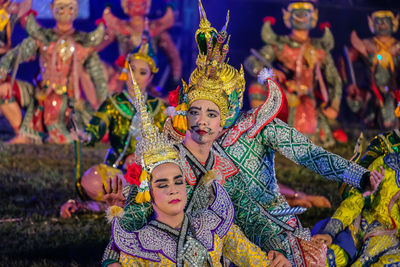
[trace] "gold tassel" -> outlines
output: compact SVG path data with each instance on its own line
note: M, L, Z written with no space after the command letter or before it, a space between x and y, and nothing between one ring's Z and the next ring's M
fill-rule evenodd
M145 202L149 202L151 198L150 195L148 186L147 184L147 188L141 188L142 183L144 183L148 184L148 183L150 179L149 174L144 170L142 170L142 172L139 178L139 180L141 183L139 187L139 191L135 198L136 202L140 204Z
M128 72L129 64L127 60L126 60L124 64L124 68L123 68L119 77L119 80L123 81L127 81L128 79L128 74L127 74Z
M400 105L398 105L395 111L395 116L400 118Z
M173 120L173 126L176 130L177 127L178 121L178 116L180 115L175 115L172 120Z
M150 193L148 190L144 192L144 198L145 202L149 202L151 199Z
M139 178L139 180L142 184L143 181L148 181L148 176L149 176L147 172L144 170L142 170L142 172Z
M183 134L186 133L187 127L187 120L186 115L181 114L184 112L185 113L186 113L188 109L188 105L184 102L175 107L178 114L174 116L173 121L173 127L177 130ZM181 110L182 112L180 112Z
M144 193L140 192L136 195L135 201L136 199L136 203L140 204L143 203L144 203Z

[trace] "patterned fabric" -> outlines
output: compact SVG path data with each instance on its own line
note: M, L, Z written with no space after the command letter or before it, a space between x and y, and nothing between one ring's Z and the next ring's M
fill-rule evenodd
M236 264L240 266L267 266L267 255L254 245L249 242L240 231L237 226L232 225L234 213L233 206L226 191L214 180L215 198L210 206L203 210L196 211L191 214L187 214L190 218L191 225L190 229L194 232L195 239L189 236L186 241L185 248L192 242L198 242L208 250L212 260L213 266L221 266L220 261L222 253ZM162 228L167 226L159 223L155 224L151 222L143 228L137 231L131 232L127 232L121 227L116 219L113 224L113 240L115 244L121 252L120 260L123 266L131 266L135 264L142 266L140 264L152 266L152 262L169 266L176 263L177 255L177 244L175 236L179 236L179 231L173 229L167 230L175 235L173 237ZM199 253L199 244L189 248L189 253L193 252L197 257Z
M161 254L171 261L176 262L176 249L177 245L176 240L166 232L150 223L138 231L130 232L125 231L116 219L113 224L113 240L116 246L122 251L130 255L141 258L148 259L154 261L160 261L158 254ZM230 228L233 221L234 213L233 206L226 191L214 180L215 197L213 203L205 210L194 211L193 214L188 214L191 225L191 229L195 232L194 235L198 241L206 247L209 251L213 250L215 233L220 239L224 236Z
M264 266L269 266L270 262L267 258L267 255L259 248L247 240L247 239L237 226L233 224L227 233L222 239L215 235L214 240L213 250L209 252L214 267L222 267L221 260L221 256L224 255L237 266L249 266L253 267ZM163 266L176 266L176 264L159 253L160 261L156 262L141 258L133 257L128 254L121 252L120 262L123 267L134 266L144 266L148 267ZM194 266L192 265L184 265L187 266Z
M124 215L119 221L121 226L125 231L132 232L140 229L147 224L149 218L151 218L153 211L152 207L150 203L144 203L140 204L136 203L135 199L137 192L137 187L132 185L125 206L124 211ZM207 171L212 169L216 167L215 160L216 155L214 154L217 152L211 152L204 166L198 166L201 165L189 151L182 146L184 145L179 145L175 147L180 151L180 157L186 159L187 165L189 169L185 172L186 179L188 179L187 173L191 173L193 175L192 179L195 181L199 180L203 174L203 173L200 167ZM191 199L193 192L193 186L188 183L186 184L187 194L187 198ZM118 258L113 257L107 260L114 260L118 261ZM223 181L227 178L222 177ZM114 256L111 253L110 256Z
M364 168L357 164L351 162L343 174L343 182L351 186L358 187L356 188L361 188L361 186L360 181L361 183L360 177L362 177L365 172L365 168Z
M345 179L344 173L354 166L347 160L337 155L328 152L312 143L303 135L280 120L276 118L265 126L254 137L250 138L247 132L242 133L235 143L229 146L224 146L226 138L230 138L230 130L218 140L226 153L240 170L237 174L228 179L224 186L230 195L235 207L235 222L250 240L266 251L273 250L280 250L287 254L288 258L294 262L296 257L301 257L302 254L299 247L294 243L290 243L286 225L297 227L299 226L297 218L291 215L276 217L280 222L279 224L274 220L261 214L265 211L270 211L276 209L286 209L290 207L279 191L275 174L274 163L274 155L276 150L296 163L304 166L329 179L341 182ZM364 169L357 178L359 182L368 171ZM301 266L305 264L300 261L297 265ZM247 118L243 116L239 118Z
M392 153L388 155L386 155L383 159L384 163L388 166L395 171L395 179L397 187L400 188L400 153Z
M235 222L250 241L259 246L265 251L276 250L283 252L293 263L296 261L297 266L305 266L304 258L297 240L292 234L300 225L296 217L291 215L287 215L279 217L267 217L268 211L276 209L285 209L290 207L279 191L275 174L274 163L274 155L277 150L291 160L308 168L329 179L340 181L344 179L343 173L350 166L350 162L313 144L303 135L278 119L274 119L264 126L260 130L254 137L250 138L247 131L243 132L232 145L223 147L224 141L235 131L234 127L229 130L218 141L213 150L220 155L233 161L234 165L238 167L239 171L227 179L224 185L235 207ZM146 220L151 214L151 206L133 204L134 190L129 198L125 209L124 230L138 230L146 224ZM260 109L255 125L258 120L262 121L265 110ZM186 158L191 168L195 169L194 159ZM242 115L236 125L240 125L246 116ZM188 189L189 195L192 189ZM291 237L294 241L290 242ZM196 171L192 172L196 175Z
M49 143L69 143L73 141L69 131L72 123L70 114L74 114L75 122L80 129L88 122L93 111L93 107L105 100L108 92L107 83L100 59L95 51L95 47L101 42L104 34L104 25L99 25L97 29L89 33L74 31L62 36L65 45L71 45L71 55L63 52L70 51L68 47L61 52L57 50L61 41L59 33L52 29L42 28L35 20L31 13L26 20L26 29L29 37L23 40L20 44L9 51L0 60L0 78L4 79L17 63L26 62L39 55L40 71L40 77L43 81L38 81L34 92L30 93L31 100L21 99L22 105L27 105L26 113L20 128L19 133L36 142L42 142L46 129L49 136ZM86 99L89 103L77 104L76 99L82 100L81 96L77 96L75 90L86 95ZM57 72L52 69L53 55L63 64L57 65ZM46 93L45 100L35 99L35 96ZM75 71L79 76L70 74ZM87 90L92 90L90 94L86 94ZM52 91L48 90L51 83Z
M260 106L249 111L250 112L240 114L240 117L233 127L229 130L229 134L225 137L222 146L225 147L229 146L235 143L240 136L242 134L247 131L250 138L253 138L263 127L277 116L279 112L282 108L282 99L283 93L280 88L275 82L271 82L269 78L268 82L269 86L269 90L267 98L263 105Z
M220 175L222 179L219 183L224 184L227 179L238 172L238 168L228 159L219 155L217 151L212 150L212 152L207 160L205 164L205 169L208 170L212 169L216 171ZM181 145L181 158L187 157L190 159L184 162L183 169L187 183L190 185L194 186L198 180L198 177L201 175L198 169L192 167L193 163L197 161L195 157L186 149Z
M384 166L385 172L385 176L375 194L370 197L371 204L367 206L367 201L363 198L360 193L354 190L350 190L350 195L343 201L327 225L323 232L331 234L334 238L343 229L347 227L351 230L357 250L357 257L352 265L357 266L370 266L374 264L381 267L389 261L395 263L399 261L399 257L392 254L392 250L400 245L400 231L395 227L400 224L400 212L397 195L400 190L400 186L397 184L396 171L384 162L390 157L399 158L399 153L394 153L378 157L370 166L370 170L379 170L380 166ZM345 253L338 248L334 248L335 257L339 259L344 257L338 256ZM354 219L361 214L361 222ZM337 266L345 266L341 264L336 261ZM391 211L388 210L392 204Z

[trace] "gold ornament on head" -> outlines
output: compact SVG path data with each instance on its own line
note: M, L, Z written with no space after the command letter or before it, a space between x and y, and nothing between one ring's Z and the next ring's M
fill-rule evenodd
M141 203L150 201L149 186L151 172L158 166L165 163L174 163L180 166L179 154L171 142L165 134L160 133L147 109L144 98L140 91L131 68L129 66L130 74L130 81L128 85L130 91L134 92L135 95L133 103L135 107L137 114L140 118L141 124L141 133L140 138L136 146L135 158L140 160L139 164L142 166L142 172L139 179L140 180L140 184L136 198L136 202Z
M226 62L227 54L229 50L229 45L230 37L226 32L229 20L229 11L228 11L225 24L220 32L216 31L208 20L204 9L200 0L199 5L200 21L199 28L196 32L195 37L199 49L199 53L196 62L197 67L192 73L190 77L189 84L183 83L183 87L181 93L181 105L177 106L178 115L174 117L174 122L177 120L182 121L182 117L186 115L187 108L195 101L201 99L212 101L220 108L221 126L229 127L242 106L243 96L245 85L243 66L241 67L240 72ZM227 119L229 121L227 126ZM184 131L187 129L180 129Z

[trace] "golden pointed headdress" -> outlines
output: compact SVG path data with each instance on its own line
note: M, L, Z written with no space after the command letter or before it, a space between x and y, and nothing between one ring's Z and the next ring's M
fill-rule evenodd
M139 163L142 167L142 172L139 178L140 182L137 196L136 197L136 202L141 203L150 201L149 187L150 179L149 174L158 166L165 163L174 163L180 166L179 153L174 147L172 143L165 134L160 133L147 109L144 98L140 91L135 79L131 68L130 69L130 81L127 86L135 93L135 97L133 103L135 107L137 114L140 118L141 124L141 133L139 141L136 145L135 158L141 161Z
M226 31L229 20L229 11L228 11L225 25L219 33L211 24L207 19L201 0L199 0L200 23L199 28L196 32L195 37L198 46L199 52L196 62L197 68L191 73L189 84L186 84L183 80L183 87L180 91L180 96L179 105L177 108L179 121L179 116L186 116L185 112L190 105L196 100L201 99L209 100L215 103L220 109L221 121L221 126L226 127L230 127L235 121L242 106L245 84L243 67L238 71L233 67L225 62L229 48L229 42L230 36L228 36ZM186 130L183 124L178 130L182 132Z

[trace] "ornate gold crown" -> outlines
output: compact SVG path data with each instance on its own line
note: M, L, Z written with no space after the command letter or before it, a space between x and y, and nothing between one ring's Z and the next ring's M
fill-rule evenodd
M391 18L393 26L393 32L397 32L399 24L399 17L394 15L394 14L392 11L388 10L378 10L380 11L376 11L371 14L371 17L368 17L368 19L369 27L372 33L374 33L374 24L373 20L376 18L382 18L387 17Z
M228 36L226 31L229 20L229 11L228 11L225 24L221 31L217 32L211 25L206 16L201 0L199 0L200 23L199 28L196 32L195 37L199 49L199 53L196 62L197 68L191 73L189 84L183 83L183 87L180 93L180 103L184 103L188 106L196 100L201 99L209 100L215 103L220 109L221 121L221 126L228 127L234 123L242 106L245 84L243 67L241 66L240 72L230 65L225 62L229 48L229 42L230 36Z
M179 153L174 147L172 143L165 134L159 132L158 128L154 125L153 120L147 109L144 98L140 91L135 79L131 68L129 66L131 82L128 82L129 89L135 93L135 97L133 103L137 113L136 115L140 117L141 125L141 133L139 141L136 145L135 157L138 162L138 164L142 166L142 171L139 178L138 194L136 196L136 202L141 203L150 201L151 197L149 192L150 174L156 167L164 163L174 163L181 166L181 163L179 159Z
M134 105L141 122L141 137L136 146L136 158L141 160L142 167L150 174L155 167L161 164L168 162L178 163L179 155L172 143L165 134L159 132L158 128L154 125L153 120L146 107L143 95L142 95L132 72L132 69L130 68L131 83L127 85L135 92Z

